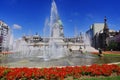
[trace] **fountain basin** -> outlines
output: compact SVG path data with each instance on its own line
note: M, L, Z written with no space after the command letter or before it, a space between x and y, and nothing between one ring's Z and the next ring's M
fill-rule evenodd
M10 55L12 54L7 55L0 58L0 66L16 67L53 67L60 66L58 67L63 66L75 66L84 65L99 64L108 63L119 62L120 60L120 56L115 57L103 57L101 58L97 56L94 54L88 53L82 54L78 51L74 51L72 54L72 55L64 57L58 59L44 60L42 56L34 56L21 58L20 56L20 58L16 57L17 58L9 56ZM112 58L112 60L110 59Z

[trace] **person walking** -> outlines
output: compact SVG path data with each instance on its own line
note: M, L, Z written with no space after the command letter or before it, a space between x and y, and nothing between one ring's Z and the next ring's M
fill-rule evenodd
M99 50L99 52L98 56L102 57L103 56L102 51L102 49L101 48L97 49Z

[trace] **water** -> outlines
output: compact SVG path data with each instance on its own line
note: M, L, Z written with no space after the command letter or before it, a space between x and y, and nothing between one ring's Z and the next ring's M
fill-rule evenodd
M12 43L13 39L11 35L11 42L13 46L14 47L9 51L13 53L1 58L0 63L1 63L0 65L3 65L17 67L43 67L60 66L72 65L71 66L86 64L85 65L94 63L93 62L95 57L89 53L83 54L78 51L72 52L71 53L68 47L67 48L67 43L66 43L63 41L64 37L62 22L60 19L55 1L53 0L51 8L51 11L50 20L46 19L45 23L45 27L43 31L44 33L44 37L46 37L47 36L46 29L48 30L48 25L49 27L50 32L49 40L46 44L46 42L39 42L37 46L33 46L36 44L34 43L30 43L30 41L26 42L24 39L20 39L13 42ZM84 47L85 47L84 50L91 49L90 46L90 42L85 40L89 40L87 36L86 35L82 35L84 36L84 43L81 44L85 44ZM72 44L72 45L76 46L73 44ZM43 46L40 46L41 45Z
M91 46L91 42L90 37L88 34L83 34L84 47L84 51L91 52L98 52L98 50L97 50Z
M42 57L41 59L39 55L38 57L38 53L37 56L21 57L23 58L19 57L17 57L13 56L13 54L5 56L1 58L0 59L0 66L16 67L51 67L55 66L53 67L58 66L69 66L84 65L89 65L94 63L94 61L95 57L91 54L82 54L78 51L74 52L73 53L73 54L69 56L69 55L65 57L54 59L56 58L48 60L44 60ZM18 56L18 54L16 55ZM48 57L47 59L49 59Z
M63 28L62 23L59 16L56 4L54 0L53 0L51 9L50 22L50 33L52 38L59 38L64 36L62 35L63 33Z
M55 0L53 0L51 10L50 23L49 22L50 26L50 38L49 36L50 39L48 45L49 43L48 48L47 47L45 51L44 49L45 53L44 52L45 55L44 56L45 60L53 59L57 59L63 57L70 52L67 52L67 49L63 47L62 43L64 43L63 40L62 35L61 37L62 32L61 34L62 30L61 31L62 24L61 26L60 21L57 8L56 3L53 1Z

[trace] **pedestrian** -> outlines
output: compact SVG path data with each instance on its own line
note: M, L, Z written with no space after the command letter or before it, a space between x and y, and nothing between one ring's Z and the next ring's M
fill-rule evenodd
M103 56L102 51L102 49L101 48L97 49L99 50L99 52L98 56L102 57Z
M111 53L113 51L111 48Z

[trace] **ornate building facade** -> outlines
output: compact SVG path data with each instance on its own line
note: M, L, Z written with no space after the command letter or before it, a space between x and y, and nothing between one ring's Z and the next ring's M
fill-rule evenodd
M91 26L91 27L86 33L90 35L92 44L92 46L96 48L96 49L100 48L104 50L108 49L109 46L112 39L114 38L115 39L114 37L118 34L116 34L117 32L113 30L110 30L107 24L107 19L108 18L104 17L104 23L97 23L96 25L96 23Z
M104 27L102 33L99 33L98 40L99 45L100 43L99 48L106 49L108 45L108 40L107 39L109 36L109 32L110 34L109 29L107 24L107 20L105 16L104 21Z

